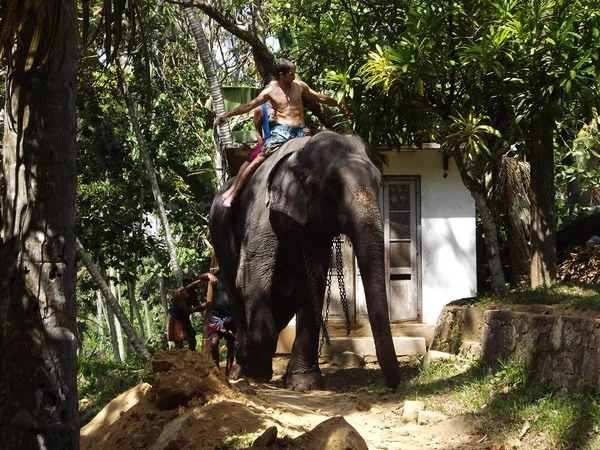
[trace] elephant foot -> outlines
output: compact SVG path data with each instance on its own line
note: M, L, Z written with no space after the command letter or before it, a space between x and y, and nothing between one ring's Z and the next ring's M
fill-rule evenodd
M229 380L237 381L238 380L243 378L242 369L240 365L235 364L232 368L229 374Z
M302 392L306 392L312 390L323 390L325 385L323 377L318 366L314 366L308 369L302 370L287 371L283 379L285 387L293 391Z
M243 378L248 379L261 383L265 383L271 380L273 374L271 366L265 367L261 367L243 366L235 364L231 370L229 377L229 379L235 381Z

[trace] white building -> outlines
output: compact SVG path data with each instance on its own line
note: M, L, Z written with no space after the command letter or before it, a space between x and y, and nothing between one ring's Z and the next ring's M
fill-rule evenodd
M454 300L475 296L477 287L476 270L476 210L474 200L464 185L453 159L445 159L439 148L414 148L385 152L389 164L383 167L380 206L384 220L384 233L386 253L386 274L388 299L394 342L398 354L423 354L432 339L435 324L444 306ZM352 331L346 338L346 322L340 301L335 264L332 269L331 303L328 328L333 339L331 349L324 345L323 354L334 354L348 349L363 354L374 354L374 350L360 275L348 239L343 240L344 280ZM290 350L294 335L293 321L281 334L278 352L285 353Z

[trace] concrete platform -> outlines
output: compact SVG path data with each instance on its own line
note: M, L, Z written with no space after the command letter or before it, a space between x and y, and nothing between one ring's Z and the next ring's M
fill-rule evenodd
M325 357L331 352L333 356L344 351L353 351L364 356L375 355L375 349L370 327L366 324L353 326L350 336L346 336L345 324L329 324L328 329L332 343L332 349L327 351L324 344L323 353ZM402 324L392 324L392 335L397 355L425 355L434 336L435 324L424 324L404 323ZM295 337L295 325L290 325L280 332L276 353L281 355L290 354Z
M346 351L354 352L363 356L375 356L376 354L374 342L372 338L363 337L359 338L342 337L344 338L331 338L331 345L323 344L321 355L325 357L332 357ZM398 356L425 355L427 351L425 338L421 337L393 337L394 347Z

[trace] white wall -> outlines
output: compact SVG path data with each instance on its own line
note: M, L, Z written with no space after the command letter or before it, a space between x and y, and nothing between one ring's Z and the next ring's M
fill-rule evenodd
M435 323L441 311L446 304L454 300L476 295L476 282L475 203L469 192L463 184L453 159L449 161L448 175L444 179L443 160L442 153L435 149L412 151L387 152L388 166L383 166L383 175L405 175L420 176L421 200L421 209L422 307L424 323Z

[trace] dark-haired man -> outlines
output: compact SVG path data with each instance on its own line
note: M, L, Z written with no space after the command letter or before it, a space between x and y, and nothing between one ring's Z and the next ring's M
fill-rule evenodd
M305 120L302 96L327 105L338 106L346 118L348 118L348 112L345 106L330 97L312 90L305 82L295 79L295 66L290 60L280 60L275 68L275 76L277 83L268 85L255 99L225 114L217 115L214 122L216 126L229 117L243 114L266 102L270 103L274 108L277 120L277 125L271 129L271 137L267 139L258 156L242 171L236 176L239 178L233 191L229 193L228 197L223 199L223 206L229 207L249 178L264 160L290 139L304 136Z
M188 279L183 280L185 287L177 289L174 293L171 306L168 311L169 315L167 330L167 337L168 341L174 342L176 348L183 348L183 342L187 341L190 350L196 351L196 332L192 325L190 318L191 314L205 310L207 303L200 303L195 286L202 280L206 280L215 285L219 280L211 273L204 273L192 280Z

